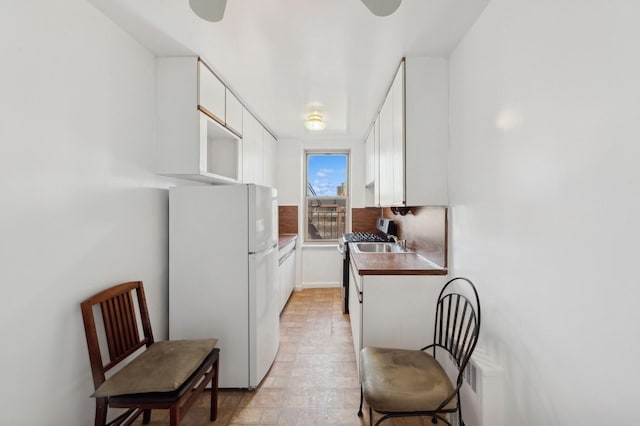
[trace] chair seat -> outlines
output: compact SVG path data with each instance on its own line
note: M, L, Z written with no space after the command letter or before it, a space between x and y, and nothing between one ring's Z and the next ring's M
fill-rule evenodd
M386 413L415 412L426 412L435 411L439 405L455 390L447 374L438 362L431 355L419 350L392 349L367 347L362 349L360 353L360 366L363 394L365 399L376 411ZM458 401L456 395L442 410L456 410Z
M105 397L130 394L137 394L155 392L171 392L177 389L195 372L205 359L213 350L217 342L217 339L204 339L202 340L180 340L156 342L102 384L92 396L97 397Z

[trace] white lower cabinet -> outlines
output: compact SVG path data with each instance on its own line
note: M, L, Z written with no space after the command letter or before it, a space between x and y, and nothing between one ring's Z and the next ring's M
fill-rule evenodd
M359 365L359 350L365 347L388 347L410 349L419 349L431 343L433 339L436 300L447 278L442 275L368 275L360 276L354 266L350 265L351 277L349 285L349 312L357 361Z
M296 241L293 240L282 248L279 252L279 281L280 295L279 304L280 302L279 310L282 311L294 289L296 280Z
M359 352L362 347L362 295L360 291L361 287L361 281L359 276L354 272L354 268L350 266L349 299L348 298L350 320L354 346L358 368L359 366Z

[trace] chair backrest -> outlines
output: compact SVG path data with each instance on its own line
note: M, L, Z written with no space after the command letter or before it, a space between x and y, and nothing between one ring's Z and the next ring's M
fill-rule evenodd
M435 357L437 347L443 348L449 352L454 359L459 371L462 372L466 366L477 343L480 327L480 319L481 315L479 297L476 289L471 281L463 277L457 277L448 281L440 292L437 303L434 334L433 353ZM454 290L453 286L463 285L459 290Z
M144 346L150 346L154 341L142 281L137 281L120 284L100 292L90 297L81 303L81 307L94 383L96 390L105 380L105 373L136 351ZM98 330L96 318L94 314L94 306L99 304L102 318L102 329ZM100 336L105 340L109 355L108 360L103 360L100 341ZM140 338L139 329L141 329L144 337ZM137 301L137 311L134 303L134 296Z

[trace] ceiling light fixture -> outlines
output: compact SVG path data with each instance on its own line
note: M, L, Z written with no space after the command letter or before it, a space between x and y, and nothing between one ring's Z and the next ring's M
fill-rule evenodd
M375 15L380 17L384 17L390 15L398 9L400 5L402 0L362 0L366 7Z
M320 131L326 129L326 123L324 122L324 118L322 114L316 111L314 111L308 115L304 122L304 126L307 130L316 131Z
M204 20L211 22L218 22L222 20L225 11L227 0L189 0L190 7L194 12L195 14Z

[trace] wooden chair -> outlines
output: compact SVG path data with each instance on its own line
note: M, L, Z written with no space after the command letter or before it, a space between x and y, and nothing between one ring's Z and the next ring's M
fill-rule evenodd
M376 422L376 426L391 417L422 416L430 416L432 423L437 424L439 420L452 425L444 416L457 411L462 423L462 414L459 391L463 381L462 374L476 346L480 325L480 304L478 294L472 282L465 278L460 277L449 280L441 291L437 302L433 343L418 350L365 347L360 351L361 398L358 416L362 416L363 399L369 404L370 425L373 425L373 410L384 415ZM457 373L455 383L451 381L441 362L448 354ZM467 287L466 295L452 291L455 284ZM436 360L436 349L444 356Z
M184 415L207 385L211 383L210 421L216 421L217 415L219 350L216 346L216 339L198 340L154 341L142 281L135 281L117 285L96 294L80 304L83 318L95 390L96 407L95 426L107 425L107 407L129 409L109 423L109 425L129 425L143 412L143 424L149 423L152 409L169 409L170 425L177 426ZM115 367L123 367L107 379L105 374ZM108 355L103 353L102 349L108 349ZM130 359L130 363L121 363Z

